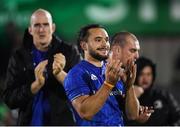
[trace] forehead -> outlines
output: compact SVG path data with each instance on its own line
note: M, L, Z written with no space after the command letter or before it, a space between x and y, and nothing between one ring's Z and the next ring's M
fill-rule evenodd
M108 34L105 29L101 28L93 28L88 31L89 32L89 36L98 37L109 37Z
M41 11L39 12L34 13L31 17L31 24L38 23L39 23L50 22L48 23L52 22L52 18L50 14L46 12Z
M128 37L127 40L127 42L125 46L129 48L134 48L132 49L140 50L140 48L139 41L137 39L130 37Z
M149 66L145 66L142 70L143 73L152 73L152 68Z

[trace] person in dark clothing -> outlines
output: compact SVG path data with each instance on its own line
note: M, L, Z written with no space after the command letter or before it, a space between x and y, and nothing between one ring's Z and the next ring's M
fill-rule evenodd
M12 109L19 109L19 115L17 125L22 125L74 125L73 117L70 110L69 105L63 86L63 82L67 71L77 63L80 61L80 56L77 50L72 46L66 44L56 36L53 34L55 30L55 25L52 21L51 14L47 11L43 9L38 9L32 14L29 29L25 32L23 41L23 45L20 49L16 50L10 59L7 71L6 81L6 85L3 91L2 96L5 103Z
M152 125L161 126L167 126L180 125L180 107L177 102L174 98L171 93L159 87L153 85L156 77L156 67L154 63L151 60L144 57L142 57L137 60L137 73L136 80L135 82L137 86L136 89L136 95L138 96L140 104L143 105L150 106L148 107L153 107L154 111L154 113L152 113L149 119L146 119L146 116L141 117L136 121L126 121L126 125L136 125L141 126L139 125L148 126L154 126Z

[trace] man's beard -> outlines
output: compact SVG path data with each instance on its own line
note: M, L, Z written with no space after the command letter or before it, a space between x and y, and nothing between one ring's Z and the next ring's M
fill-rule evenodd
M108 52L108 55L103 56L99 54L92 50L89 50L89 54L94 58L100 61L106 60L108 58L109 54Z

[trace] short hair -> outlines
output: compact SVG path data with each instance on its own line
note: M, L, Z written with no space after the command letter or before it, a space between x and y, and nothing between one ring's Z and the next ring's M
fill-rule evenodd
M130 37L136 41L137 39L135 35L131 33L126 31L122 31L122 32L117 33L112 37L111 42L111 46L118 45L122 47L127 43L128 36L129 37Z
M78 39L77 40L78 44L77 42L78 46L78 51L79 49L80 53L84 53L83 52L81 48L80 44L82 41L87 42L87 40L89 36L89 30L92 29L97 28L101 28L105 29L104 26L97 24L90 24L88 25L87 25L81 28L78 34Z
M46 14L48 18L49 18L52 23L53 23L53 21L52 16L50 12L44 9L40 8L36 10L35 10L31 16L30 21L30 26L32 23L32 19L34 15L38 13L42 13Z

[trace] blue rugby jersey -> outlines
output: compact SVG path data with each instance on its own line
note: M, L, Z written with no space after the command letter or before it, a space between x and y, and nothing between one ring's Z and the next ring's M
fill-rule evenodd
M102 67L97 67L90 63L84 60L70 70L66 78L65 77L64 85L66 93L68 97L71 102L76 98L80 96L87 95L92 95L96 93L100 88L102 86L105 79L105 62ZM125 93L124 85L120 80L116 85L116 87L111 91L110 95L105 103L101 109L97 114L95 114L91 121L81 119L77 112L73 110L74 117L75 115L76 124L79 125L84 126L82 125L89 126L87 125L94 126L102 126L106 125L117 126L123 126L123 117L122 112L119 107L118 103L115 96L116 95L120 96Z

